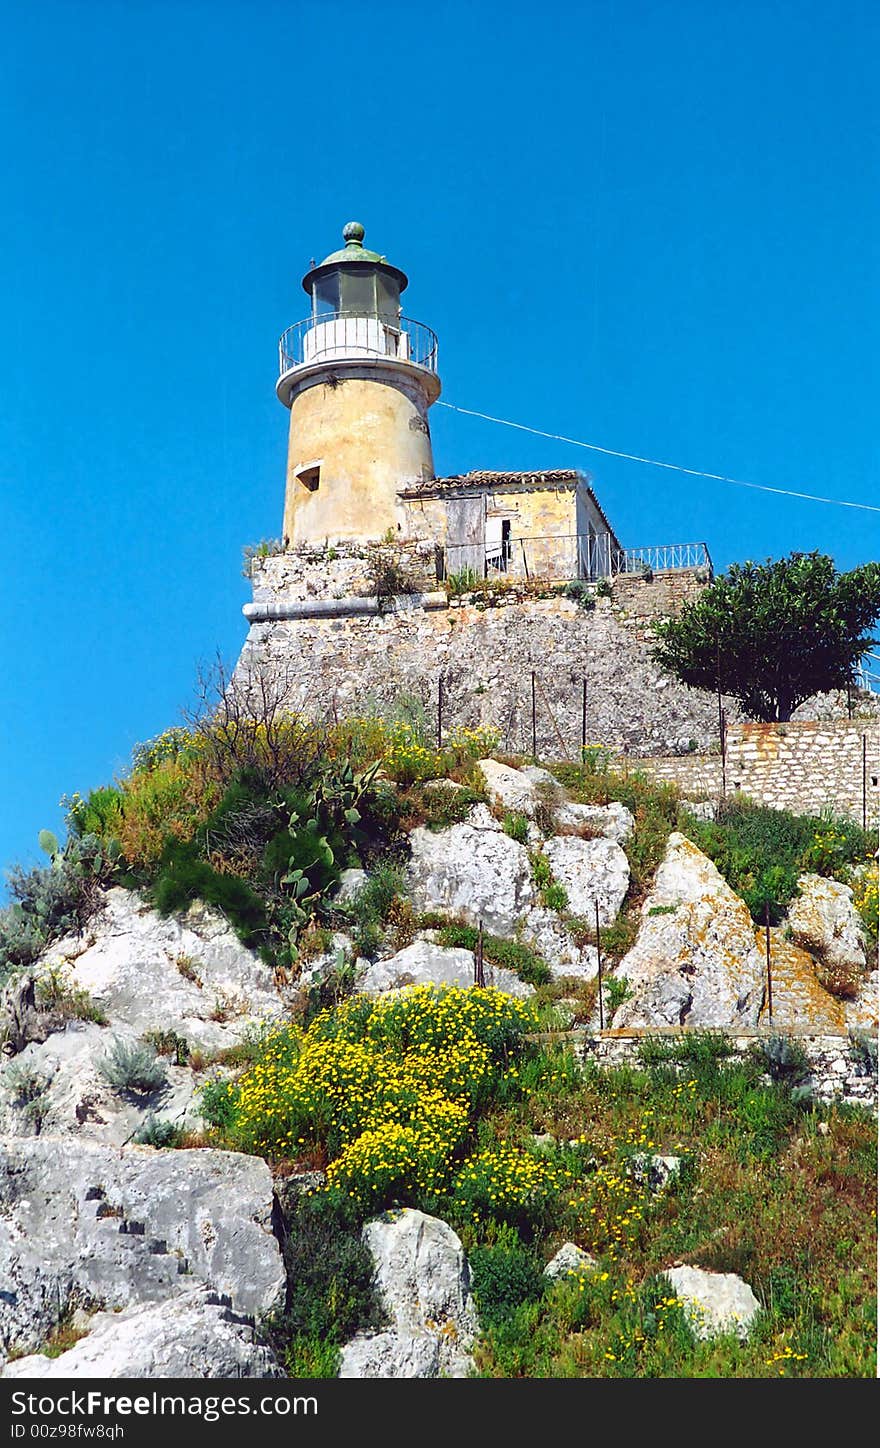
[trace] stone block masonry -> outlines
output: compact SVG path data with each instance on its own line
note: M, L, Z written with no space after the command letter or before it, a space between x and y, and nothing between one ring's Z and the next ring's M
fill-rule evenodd
M758 803L802 813L819 814L825 811L863 822L863 798L867 826L876 827L880 821L880 727L875 717L849 720L799 720L783 724L739 722L728 727L726 739L726 781L728 793L740 790ZM653 778L676 782L688 798L718 798L722 790L721 755L701 757L629 760L630 767L641 768Z
M499 732L502 750L526 755L532 752L532 673L535 678L535 745L543 757L580 758L585 678L587 742L653 755L695 748L707 752L717 734L717 703L712 695L686 689L663 674L648 658L649 624L629 618L608 599L599 599L590 613L563 597L535 598L491 607L469 604L446 608L445 599L426 594L418 605L367 615L347 610L343 599L336 599L338 616L315 616L316 593L309 596L297 617L279 617L290 605L283 601L250 610L252 623L235 675L240 684L253 674L269 677L291 708L320 717L345 716L392 704L403 695L418 698L433 725L442 686L444 733L456 727L491 727Z

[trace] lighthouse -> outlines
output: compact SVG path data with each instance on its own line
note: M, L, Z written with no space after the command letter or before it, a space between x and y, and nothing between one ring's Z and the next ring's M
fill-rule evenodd
M343 229L344 246L307 272L301 283L309 298L309 315L289 327L280 338L277 395L290 412L289 439L283 530L285 547L336 540L374 539L404 526L405 516L398 491L431 481L435 475L427 411L440 394L436 335L425 325L403 316L400 299L409 279L382 255L364 247L364 226L350 221Z

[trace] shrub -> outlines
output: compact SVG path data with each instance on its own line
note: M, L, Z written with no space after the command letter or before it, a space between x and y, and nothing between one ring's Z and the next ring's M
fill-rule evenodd
M573 580L564 587L563 596L577 603L580 608L586 612L592 611L595 607L595 600L596 594L593 587L583 580Z
M495 1244L472 1249L468 1256L475 1302L482 1328L490 1328L502 1322L524 1303L537 1301L544 1295L547 1280L544 1276L540 1260L534 1251L525 1247L516 1233L508 1227L501 1227Z
M203 1107L222 1120L225 1138L238 1148L279 1157L300 1157L319 1149L331 1158L327 1174L328 1188L340 1190L364 1210L434 1194L447 1186L456 1151L463 1145L470 1119L493 1092L532 1018L526 1005L491 990L418 987L400 995L374 1000L358 996L315 1018L305 1032L287 1026L267 1035L259 1061L230 1089L214 1091Z
M482 581L474 570L469 567L450 574L446 578L446 590L449 597L459 597L466 593L473 591Z
M152 867L159 861L169 841L187 842L193 838L199 826L208 819L219 798L219 786L206 778L201 763L179 755L157 760L152 767L135 771L122 785L122 809L115 826L117 838L127 860L136 867Z
M613 1016L621 1004L633 995L626 976L613 976L606 976L603 981L604 1005L609 1017Z
M151 1115L132 1139L137 1143L141 1145L151 1146L157 1149L174 1149L180 1146L184 1137L183 1129L173 1122L166 1120L158 1120Z
M849 864L865 859L871 848L871 838L851 821L829 821L754 804L740 796L735 796L721 807L716 822L691 821L689 832L695 843L708 854L728 883L745 900L756 922L764 922L766 906L770 907L770 922L778 924L790 899L796 894L798 875L806 870L828 874L845 872Z
M465 1217L477 1222L493 1219L521 1230L531 1231L544 1220L551 1201L558 1191L568 1180L568 1174L542 1156L503 1143L474 1153L466 1160L453 1182L453 1195L457 1206Z
M16 864L8 871L7 878L12 904L0 911L0 977L17 967L32 965L49 944L68 933L79 933L101 904L103 885L110 882L116 871L116 863L96 836L88 835L81 839L71 838L49 867L26 870Z
M268 923L265 903L245 881L234 875L220 874L198 856L193 844L174 843L165 847L160 864L160 873L152 888L153 901L160 914L167 915L187 908L195 898L214 906L228 918L245 945L258 943Z
M144 1036L144 1042L155 1051L158 1056L166 1056L172 1059L174 1064L178 1066L184 1066L188 1063L190 1055L190 1048L188 1042L173 1029L148 1031Z
M337 1372L339 1349L353 1334L383 1326L383 1314L374 1285L374 1265L369 1251L360 1239L358 1218L346 1206L324 1194L301 1193L285 1216L284 1256L287 1284L284 1309L262 1323L269 1342L291 1376L333 1376Z
M775 1034L758 1043L755 1049L757 1058L765 1068L773 1081L794 1084L802 1079L810 1073L810 1063L803 1045L798 1040Z
M98 1068L100 1072L114 1089L121 1094L152 1094L166 1084L166 1069L158 1059L155 1050L145 1043L128 1044L117 1038L108 1054L98 1062Z

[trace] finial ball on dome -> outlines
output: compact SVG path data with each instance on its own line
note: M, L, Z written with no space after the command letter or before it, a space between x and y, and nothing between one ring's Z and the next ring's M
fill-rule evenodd
M359 244L362 243L365 233L365 229L363 225L356 221L350 221L344 226L342 234L343 238L346 243L354 242Z

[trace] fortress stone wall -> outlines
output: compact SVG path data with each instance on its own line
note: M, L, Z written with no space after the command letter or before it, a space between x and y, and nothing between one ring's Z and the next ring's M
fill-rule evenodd
M578 760L585 714L587 743L607 746L622 767L642 768L657 778L675 781L690 798L719 798L723 789L716 696L678 684L649 660L653 620L676 612L705 586L705 577L694 570L617 578L610 598L598 598L590 611L562 594L562 584L518 584L449 599L437 580L437 559L431 542L396 543L387 545L342 544L283 553L253 561L254 603L245 609L251 624L235 675L240 683L253 673L267 677L290 708L327 719L389 708L404 696L421 702L430 728L489 727L498 732L502 751L529 755L534 745L543 757ZM862 821L862 737L866 738L865 792L868 823L878 822L880 743L879 700L860 695L855 718L848 720L845 697L838 694L812 699L789 725L747 723L734 700L722 699L726 715L726 787L770 805L815 813L829 809ZM375 569L385 561L399 569L411 592L382 600L375 595Z

